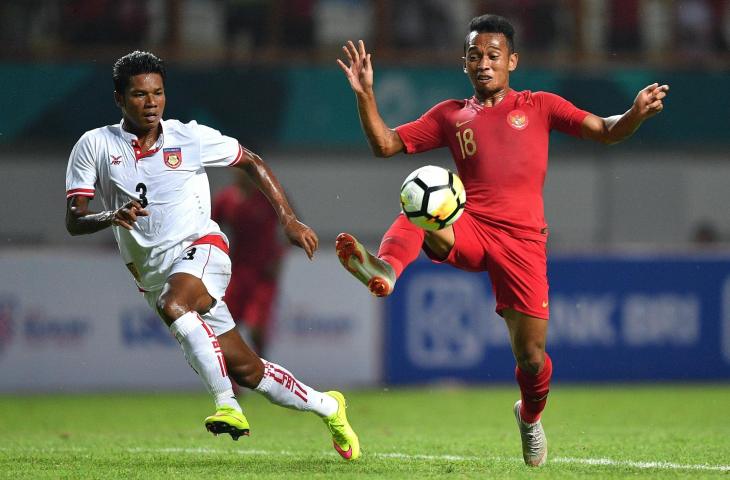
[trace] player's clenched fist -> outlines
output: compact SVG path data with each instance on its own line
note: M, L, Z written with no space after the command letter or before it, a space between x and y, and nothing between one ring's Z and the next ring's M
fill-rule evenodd
M141 204L136 200L132 200L115 211L112 220L112 225L120 226L128 230L132 230L132 226L136 221L138 216L148 216L149 212L143 208Z

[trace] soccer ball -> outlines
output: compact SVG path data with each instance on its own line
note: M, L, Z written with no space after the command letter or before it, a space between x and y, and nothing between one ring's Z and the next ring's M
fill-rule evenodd
M459 177L451 171L441 167L428 165L420 168L408 175L401 187L400 196L402 211L411 222L421 228L429 230L439 230L455 222L462 215L466 200L464 187Z

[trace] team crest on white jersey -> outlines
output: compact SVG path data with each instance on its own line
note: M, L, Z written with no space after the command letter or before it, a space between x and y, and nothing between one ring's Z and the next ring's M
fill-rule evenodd
M508 124L513 128L518 130L522 130L526 128L528 124L528 118L525 112L521 110L512 110L507 117Z
M179 167L182 163L182 159L181 148L178 147L174 148L164 148L163 151L164 162L169 168L175 169Z

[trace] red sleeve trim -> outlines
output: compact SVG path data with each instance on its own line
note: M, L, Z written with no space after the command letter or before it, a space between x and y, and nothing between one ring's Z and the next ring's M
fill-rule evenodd
M96 190L92 189L76 188L78 189L72 189L67 191L66 194L66 198L69 198L73 196L79 196L94 197L95 195L95 191Z
M243 148L239 143L238 148L238 153L234 161L229 164L229 166L234 166L238 164L243 156Z

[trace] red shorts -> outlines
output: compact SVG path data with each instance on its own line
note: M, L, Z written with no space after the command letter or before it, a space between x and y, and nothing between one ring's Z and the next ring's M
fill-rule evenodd
M245 269L238 269L234 267L230 282L226 291L225 299L235 323L243 323L249 327L268 330L272 315L272 309L277 290L277 284L275 280L263 279L261 275L256 272Z
M533 317L549 319L546 243L537 240L516 238L497 228L478 221L466 211L453 226L456 241L447 258L443 260L436 259L426 247L424 250L431 260L437 263L445 263L466 271L488 271L496 301L496 312L501 315L502 310L510 308Z

